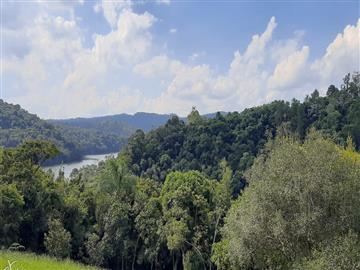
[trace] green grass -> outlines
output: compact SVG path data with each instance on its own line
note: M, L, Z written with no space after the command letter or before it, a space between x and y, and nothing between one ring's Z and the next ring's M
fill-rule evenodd
M58 260L54 258L47 256L41 256L29 253L19 252L0 251L0 270L57 270L61 269L72 270L99 270L99 268L82 265L74 262L70 260ZM14 264L9 269L9 262Z

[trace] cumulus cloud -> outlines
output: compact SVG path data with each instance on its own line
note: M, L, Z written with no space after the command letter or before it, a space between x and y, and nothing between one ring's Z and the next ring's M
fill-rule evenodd
M180 70L185 68L185 65L179 61L170 59L167 55L160 55L154 57L148 61L137 64L134 68L134 72L145 77L151 78L152 77L162 77L162 76L166 77L170 75L176 75Z
M65 117L77 115L90 115L108 113L109 108L118 108L119 105L126 110L134 109L129 104L139 105L135 100L142 100L139 91L118 82L127 76L124 71L134 64L143 59L151 45L152 36L148 30L156 20L154 16L149 13L138 14L129 9L125 8L118 12L116 26L108 33L102 35L98 34L94 36L94 44L91 48L84 47L83 33L74 17L70 19L50 13L39 12L25 24L18 28L12 29L6 28L8 35L19 32L19 36L14 36L13 39L22 39L27 48L8 50L2 60L4 65L3 73L5 78L4 87L9 101L19 103L45 117Z
M132 1L130 0L116 1L112 1L102 0L102 1L95 4L94 9L95 12L99 12L102 11L105 18L109 24L112 28L115 28L119 20L119 17L122 10L126 9L130 9L132 5Z
M263 83L264 72L260 67L264 64L266 56L265 50L268 43L271 39L272 33L276 27L275 17L272 17L269 22L264 32L260 35L254 35L246 50L242 56L239 51L235 52L233 61L231 62L228 74L217 76L209 66L205 65L200 65L192 67L185 67L175 74L175 76L165 92L158 98L153 101L149 104L163 111L169 111L175 102L167 102L175 99L178 101L180 113L185 114L194 103L201 110L205 112L217 108L216 110L229 110L230 108L239 107L243 108L248 102L254 103L259 96Z
M311 71L319 75L322 79L323 83L330 83L330 79L337 80L341 78L344 74L344 72L349 72L358 71L360 66L360 18L356 25L349 25L345 27L343 33L339 33L333 41L329 45L326 50L324 56L313 62L311 67Z
M305 46L300 50L294 52L288 56L276 65L274 72L268 80L268 87L271 89L283 90L288 89L293 87L297 84L301 83L306 75L306 66L309 54L309 46Z
M334 77L338 82L345 73L358 69L359 65L359 35L360 27L359 23L355 26L347 26L328 47L324 56L314 61L309 61L310 50L309 46L300 46L301 38L304 34L303 30L295 33L294 37L287 40L277 41L272 41L273 33L277 26L274 16L269 22L264 32L253 36L244 53L236 51L226 74L217 74L207 65L191 66L179 63L180 68L172 70L173 77L169 84L160 96L146 102L146 109L164 112L175 111L183 115L188 112L193 104L203 112L208 112L220 110L241 110L247 107L256 105L276 99L302 98L315 88L325 87L334 82ZM147 63L139 64L138 67L148 66L147 72L138 72L146 76L160 76L160 73L169 75L169 64L177 60L161 57L155 57ZM161 66L161 69L156 69L157 65ZM156 72L152 71L151 67L155 68Z
M158 19L148 12L140 13L134 12L132 1L107 1L103 0L94 6L94 11L102 14L110 27L108 33L94 34L92 46L85 46L84 30L80 26L74 10L74 4L60 4L55 7L49 4L37 4L42 8L32 9L27 18L18 18L14 22L10 20L2 26L4 37L3 76L7 100L21 105L45 118L56 117L89 116L125 112L145 111L186 114L194 104L204 113L222 110L226 111L239 110L279 98L301 98L315 88L324 87L328 84L341 79L344 74L359 69L359 42L360 20L354 25L347 26L329 45L324 55L314 60L310 60L311 48L302 42L303 31L297 32L289 39L274 40L277 23L274 17L270 19L263 32L253 36L245 50L235 52L227 70L219 74L212 66L200 63L206 54L195 53L184 61L171 56L166 49L157 54L153 54L162 47L155 43L151 29Z

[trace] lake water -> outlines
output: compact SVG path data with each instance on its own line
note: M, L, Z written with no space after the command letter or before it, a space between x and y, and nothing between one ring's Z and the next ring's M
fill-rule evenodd
M83 160L77 162L67 163L56 165L44 167L44 171L50 169L54 172L57 177L58 174L60 169L64 170L64 175L65 177L69 177L73 169L77 168L78 169L84 166L89 165L96 165L101 161L106 159L106 157L111 156L115 156L119 153L107 153L109 154L93 155L86 155Z

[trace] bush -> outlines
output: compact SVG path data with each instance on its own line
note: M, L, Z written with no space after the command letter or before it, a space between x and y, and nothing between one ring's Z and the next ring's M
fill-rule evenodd
M353 233L349 233L348 235L334 238L332 241L323 243L313 254L310 259L305 259L300 263L294 267L297 270L338 270L349 269L360 270L360 243L357 235Z
M257 159L252 167L246 174L249 185L244 192L232 206L227 216L223 236L223 241L228 241L227 250L232 268L237 269L291 269L294 262L313 255L319 245L334 237L346 235L350 230L359 235L360 229L360 195L360 155L351 149L344 149L314 133L303 143L290 139L281 139L275 142L272 150ZM329 268L314 268L317 269L359 269L345 267ZM219 267L223 263L219 260L215 260Z
M70 246L71 236L69 232L65 230L60 220L58 219L51 219L49 222L49 230L47 234L45 234L45 246L50 255L60 258L62 258L69 257L70 253Z
M25 251L25 247L22 245L18 243L13 243L9 246L8 250L11 251Z

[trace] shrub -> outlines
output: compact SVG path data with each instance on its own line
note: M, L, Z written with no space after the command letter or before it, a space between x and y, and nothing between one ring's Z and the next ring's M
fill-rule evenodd
M70 253L70 246L71 236L69 232L64 229L62 222L58 219L52 219L50 220L49 221L49 230L47 234L45 234L45 246L50 255L60 258L62 258L69 257Z

